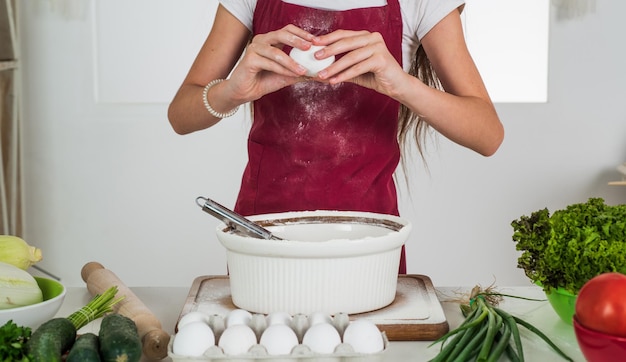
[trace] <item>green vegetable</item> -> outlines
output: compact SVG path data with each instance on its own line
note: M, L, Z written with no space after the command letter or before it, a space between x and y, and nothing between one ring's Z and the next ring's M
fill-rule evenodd
M590 279L600 274L608 272L618 272L626 274L626 205L609 206L600 198L591 198L585 203L573 204L550 215L548 208L533 212L530 216L522 216L511 223L514 230L513 239L516 244L516 249L523 252L518 259L518 265L532 281L542 286L545 292L549 292L559 287L573 294L577 294L579 289Z
M120 314L109 314L103 318L99 331L100 353L103 361L110 362L130 362L139 361L142 355L142 344L137 329L136 324L129 318Z
M43 295L41 290L34 277L26 271L19 268L11 264L0 262L0 309L8 309L36 304L43 301Z
M19 326L9 319L0 329L0 360L3 361L28 362L30 357L25 346L26 341L30 338L32 330L29 327Z
M463 362L473 360L480 362L497 362L504 353L511 361L524 361L524 354L518 325L521 325L541 338L557 353L563 358L569 361L573 361L544 334L534 326L518 317L512 316L496 306L503 296L515 297L492 292L491 287L484 291L475 286L471 294L470 303L459 305L465 318L462 324L455 329L450 331L431 344L431 346L441 342L441 351L430 362Z
M98 336L92 333L86 333L79 336L73 344L67 357L65 362L100 362L101 360L99 352L99 341Z
M27 270L31 266L42 260L42 254L41 250L33 246L31 246L24 240L16 236L10 235L0 235L0 261L13 265L23 270Z
M27 343L28 349L33 358L32 362L51 362L62 361L62 355L72 346L76 339L76 331L94 320L99 318L112 311L112 307L122 299L122 297L115 299L118 288L114 286L105 291L102 295L96 295L89 303L66 318L56 318L46 322L36 329Z
M54 318L44 323L36 329L27 343L28 349L33 361L50 362L58 362L62 361L62 354L70 349L76 338L76 329L72 323L66 318Z

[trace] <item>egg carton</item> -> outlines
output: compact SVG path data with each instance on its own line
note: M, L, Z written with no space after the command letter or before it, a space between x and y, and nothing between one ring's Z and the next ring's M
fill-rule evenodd
M219 340L227 325L227 317L219 315L209 315L205 321L214 333L216 343L205 351L202 356L197 357L178 355L173 352L173 345L177 334L172 336L168 345L168 356L175 362L220 361L235 361L239 362L263 360L284 362L313 360L323 362L373 362L384 361L383 356L390 344L385 332L380 332L383 342L383 350L375 353L357 353L351 344L343 342L336 346L333 353L321 354L313 351L306 345L302 343L304 335L310 326L309 321L313 315L308 316L303 314L299 314L292 316L288 324L297 336L299 344L292 349L290 354L284 355L270 355L265 347L259 343L262 334L268 326L268 316L261 314L251 314L251 318L245 323L255 332L257 344L253 345L245 354L233 355L227 355L222 348L217 345ZM351 322L348 314L341 313L334 316L325 316L327 321L336 328L340 336L343 336L345 330ZM318 314L315 318L322 317Z

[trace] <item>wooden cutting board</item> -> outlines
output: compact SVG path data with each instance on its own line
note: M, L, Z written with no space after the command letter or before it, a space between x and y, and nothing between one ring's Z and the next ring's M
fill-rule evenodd
M385 333L389 341L428 341L437 339L449 331L449 326L429 276L410 274L409 275L399 275L396 296L393 303L382 309L365 313L351 315L351 319L364 318L371 320L378 325L379 329ZM193 311L199 311L212 315L219 315L224 316L237 307L232 303L229 280L228 276L200 276L194 280L178 320L186 314Z

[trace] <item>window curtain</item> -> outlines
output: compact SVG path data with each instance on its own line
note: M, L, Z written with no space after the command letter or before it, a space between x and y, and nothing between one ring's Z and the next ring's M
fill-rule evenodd
M17 50L16 14L15 10L16 0L0 0L0 234L5 234L22 236L24 229L24 222L22 162L21 121L19 111L19 72Z
M17 6L27 6L23 0L0 0L0 234L14 235L22 237L25 229L24 188L22 152L23 146L20 107L21 82L19 62L19 49L17 27ZM47 10L61 14L65 18L72 19L85 16L88 2L84 0L35 0L28 2L29 6L42 7Z

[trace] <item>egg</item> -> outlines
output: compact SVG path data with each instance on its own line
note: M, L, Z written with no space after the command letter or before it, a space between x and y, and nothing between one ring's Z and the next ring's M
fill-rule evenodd
M257 343L256 335L255 334L251 327L243 324L236 324L228 327L224 330L219 339L218 346L221 347L226 355L239 355L247 353L250 348Z
M384 348L384 342L382 334L376 325L376 324L368 320L363 319L359 319L351 322L346 328L343 335L343 342L352 346L355 352L360 353L374 353L381 352Z
M202 356L205 351L215 344L215 336L209 325L201 321L194 321L187 324L180 328L176 334L173 341L172 350L174 354L183 356L198 357Z
M315 77L319 71L323 70L329 66L335 61L335 57L331 56L320 60L316 59L314 55L319 50L324 48L324 46L317 46L313 45L307 50L301 50L297 48L293 48L290 52L289 56L302 66L307 69L306 76Z
M266 348L268 355L286 355L290 354L293 348L298 345L298 340L295 332L289 327L283 324L275 324L267 327L263 332L260 339L260 344Z
M267 325L282 324L287 325L289 326L292 320L292 316L288 313L286 312L282 312L278 311L280 312L275 312L271 313L266 317Z
M305 333L303 339L302 344L308 346L313 352L321 354L329 354L333 353L335 349L341 342L341 338L336 328L330 324L322 322L323 323L318 323L310 327Z
M227 328L233 325L240 324L249 325L252 318L252 314L248 311L243 309L236 309L229 312L226 317L226 328Z
M185 325L192 322L200 321L205 323L209 326L210 317L209 315L203 312L197 311L192 311L182 316L178 322L177 327L177 329L180 329Z

